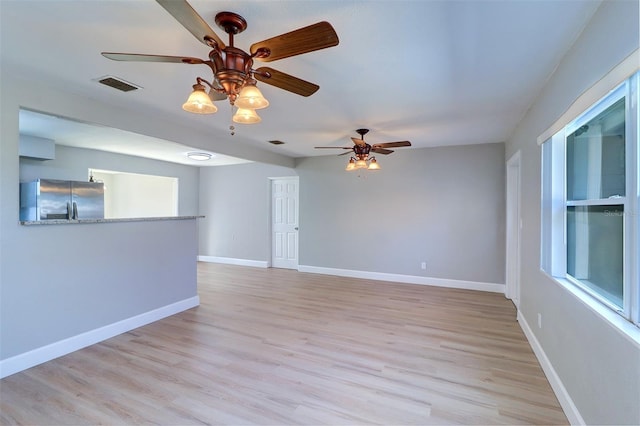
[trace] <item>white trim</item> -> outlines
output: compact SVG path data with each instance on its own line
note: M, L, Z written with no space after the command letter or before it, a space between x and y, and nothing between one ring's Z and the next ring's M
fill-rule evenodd
M197 306L200 304L199 296L195 296L120 321L61 340L47 345L0 361L0 379L37 365L54 359L129 331Z
M537 144L541 145L559 131L612 90L640 69L640 50L637 49L612 69L602 78L589 88L573 102L565 112L545 131L537 138Z
M269 177L266 179L273 180L291 179L294 178L299 179L299 175L293 175L289 176L273 177Z
M629 274L625 279L630 283L635 282L636 286L630 286L628 299L631 320L640 328L640 148L638 142L640 138L640 120L636 119L628 122L627 134L634 134L636 143L629 143L627 154L627 168L629 172L627 186L628 204L624 211L635 212L635 215L631 214L625 218L625 225L629 231L627 259L630 263ZM640 74L636 74L629 82L631 95L629 102L629 112L632 117L640 117L640 111L638 99L640 92Z
M585 425L585 422L561 380L527 322L521 311L517 311L517 319L529 343L541 366L565 414L572 425Z
M198 261L212 263L218 263L245 266L264 268L269 268L269 261L262 261L246 259L229 258L225 257L207 256L198 256Z
M417 276L374 272L351 270L303 265L299 265L298 271L302 272L367 279L394 282L425 285L452 288L492 292L505 294L505 284L479 282L436 278Z

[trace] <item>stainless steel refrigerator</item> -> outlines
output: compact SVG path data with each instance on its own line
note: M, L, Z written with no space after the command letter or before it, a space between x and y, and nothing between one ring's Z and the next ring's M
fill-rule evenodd
M104 183L46 179L39 179L35 181L20 183L20 221L33 221L57 219L99 219L104 218Z

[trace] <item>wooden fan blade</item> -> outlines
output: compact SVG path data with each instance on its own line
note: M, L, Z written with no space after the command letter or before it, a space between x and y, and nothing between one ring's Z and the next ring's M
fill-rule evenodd
M201 59L190 57L167 56L159 55L137 54L108 52L102 52L103 56L109 59L119 61L155 62L177 63L194 64L202 64L206 62Z
M345 152L337 155L340 156L351 154L351 152L347 152L349 151ZM353 150L351 149L350 149L351 151Z
M186 0L155 0L159 4L202 43L208 46L207 38L213 39L222 50L226 47L224 43L204 20L191 6Z
M254 74L255 79L260 81L305 97L309 96L316 92L320 86L268 67L260 67Z
M391 150L382 148L372 148L371 151L380 154L387 155L392 153L395 151Z
M402 147L407 147L412 145L409 141L399 141L397 142L391 142L376 144L373 145L373 148L383 148Z
M226 94L211 90L209 92L209 96L212 101L219 101L228 99L228 98Z
M322 146L320 147L315 147L313 148L320 149L346 149L351 150L354 148L350 147L336 147Z
M364 145L365 143L363 139L362 139L351 137L352 141L357 145Z
M261 61L269 62L322 49L335 46L339 43L338 37L332 26L328 22L324 21L262 41L253 44L250 48L252 54L256 53L259 49L268 50L270 54L264 57L258 56L255 58Z

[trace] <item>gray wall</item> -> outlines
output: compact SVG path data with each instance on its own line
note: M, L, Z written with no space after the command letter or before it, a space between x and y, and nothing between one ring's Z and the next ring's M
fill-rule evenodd
M22 355L38 348L197 296L196 289L196 269L197 241L195 221L142 222L105 224L24 226L19 224L19 108L24 107L84 120L125 117L124 122L135 121L135 113L109 107L86 98L41 85L36 80L26 83L8 73L3 67L0 82L0 251L0 360ZM197 213L197 171L184 174L194 188L185 188L184 213ZM76 152L77 156L67 160L80 170L96 166L94 162L82 163L89 158ZM148 120L138 117L137 126L158 127L158 119ZM120 163L115 157L105 156L105 167L115 163L133 165L134 160ZM141 161L141 167L153 168L147 161ZM77 172L79 178L86 179L86 171ZM69 177L77 177L74 171Z
M270 177L296 176L295 170L291 168L258 163L249 163L240 165L200 168L200 214L206 217L199 220L199 255L258 261L270 261Z
M3 271L1 292L0 333L2 340L0 359L6 359L88 332L197 296L196 267L197 229L193 220L160 221L70 225L25 226L6 234L10 249L2 252Z
M505 231L505 186L504 144L489 144L404 150L399 149L389 156L378 156L382 171L343 171L348 158L335 156L306 158L299 161L296 168L300 178L300 265L410 275L491 283L504 283ZM424 260L427 264L426 272L419 267Z
M589 424L640 424L640 347L624 337L608 323L540 271L540 189L541 155L536 140L572 103L581 94L639 46L638 1L609 1L602 5L542 91L537 101L531 108L506 146L507 159L520 149L522 157L522 229L521 312L529 325L537 324L537 313L543 315L543 328L532 327L534 333L584 420Z
M268 177L300 176L300 210L299 261L300 265L492 283L504 283L505 202L504 197L505 164L503 143L406 150L398 150L391 156L380 158L383 170L376 172L345 172L346 157L329 156L299 159L295 169L257 163L200 169L200 212L207 217L199 222L200 255L262 261L270 261L270 189ZM427 271L420 270L421 261L427 261Z
M189 216L198 215L198 195L199 175L198 168L190 166L132 156L111 153L107 152L56 145L56 159L44 161L22 158L20 160L20 181L26 181L43 178L77 180L86 181L88 168L171 177L179 178L179 192L178 214Z

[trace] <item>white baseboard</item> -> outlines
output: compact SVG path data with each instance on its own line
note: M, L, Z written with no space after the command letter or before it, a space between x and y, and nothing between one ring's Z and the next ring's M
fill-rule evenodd
M518 321L534 352L562 408L571 425L584 425L586 424L569 394L545 353L542 347L538 341L523 315L518 311L517 317Z
M396 274L362 271L300 265L297 269L301 272L313 273L367 279L415 284L443 287L484 291L500 293L505 294L505 284L476 282L472 281L455 280Z
M195 296L190 298L147 312L89 331L80 334L0 361L0 379L83 348L156 321L200 305L199 296Z
M204 262L230 264L234 265L255 267L264 268L269 268L269 262L265 261L261 261L244 259L228 258L224 257L208 256L198 256L198 261Z

